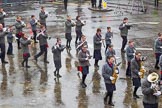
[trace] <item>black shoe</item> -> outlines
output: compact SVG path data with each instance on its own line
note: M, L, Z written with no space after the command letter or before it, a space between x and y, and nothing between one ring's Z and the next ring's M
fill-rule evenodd
M38 41L33 42L36 43L38 43Z
M94 66L99 68L99 65L98 64L94 64Z
M155 69L160 69L160 67L159 66L155 66Z
M22 67L24 67L24 63L23 62L21 63Z
M81 83L82 88L86 88L86 84L85 86L84 83Z
M110 107L111 106L114 106L113 102L109 102Z
M31 67L27 65L26 68L30 68Z
M88 86L84 83L83 83L86 88Z
M132 96L135 98L141 98L139 96L135 94L135 95Z
M54 71L54 76L56 76L56 71Z
M107 102L107 98L105 96L104 100L104 104L107 105L108 103Z
M57 74L57 76L58 78L63 77L59 74Z
M18 49L21 49L21 47L18 47Z
M125 50L121 49L121 52L123 53L127 52Z
M48 63L50 62L46 60L45 62L44 60L44 63Z
M9 63L6 61L1 62L4 64L5 64Z
M37 63L37 58L38 57L34 56L34 59Z

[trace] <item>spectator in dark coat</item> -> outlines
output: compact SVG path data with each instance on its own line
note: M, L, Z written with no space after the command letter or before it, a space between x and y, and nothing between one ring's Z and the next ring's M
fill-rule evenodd
M134 99L135 98L139 98L139 97L136 93L138 89L141 85L141 80L140 75L142 75L141 71L140 73L141 62L141 58L140 60L141 56L141 53L140 52L136 52L135 55L135 56L131 61L131 72L134 89L133 94Z
M31 40L26 37L28 36L25 36L24 32L21 38L20 37L20 42L22 47L23 57L24 60L22 62L22 67L24 67L24 63L26 63L26 68L30 68L30 66L28 64L28 58L30 57L29 46L28 46L31 42Z
M56 70L54 72L54 76L61 77L61 75L59 73L60 68L62 67L61 62L61 53L65 48L65 46L63 45L61 45L61 39L59 38L57 38L57 42L52 48L53 58Z
M66 12L67 10L67 6L68 0L64 0L64 8Z
M89 59L91 59L90 53L87 49L87 45L83 45L85 46L82 46L82 48L79 52L78 55L79 65L82 69L81 73L82 71L82 79L81 86L84 88L88 86L85 84L85 80L87 76L87 75L89 72L89 65L90 67Z
M95 59L95 63L94 66L99 67L98 62L100 60L102 60L101 50L102 44L102 40L103 42L101 34L101 29L99 28L98 27L97 32L93 38L94 49L94 53L93 58Z

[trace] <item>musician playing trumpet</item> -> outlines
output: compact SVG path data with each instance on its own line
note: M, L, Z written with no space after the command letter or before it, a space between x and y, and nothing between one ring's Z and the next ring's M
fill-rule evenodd
M17 41L18 49L21 49L20 43L20 39L23 34L22 31L23 33L23 28L27 25L22 21L22 17L21 16L17 16L16 23L14 25L16 29L16 33Z
M144 108L158 108L159 98L161 94L160 86L158 80L159 80L159 76L158 74L154 72L150 72L150 74L146 77L142 83L141 90L142 88L143 98L143 104Z
M116 89L116 87L115 83L111 82L116 78L114 77L113 76L114 71L115 73L119 73L119 71L118 70L114 70L114 68L115 64L114 66L115 58L114 56L109 56L107 59L107 63L106 61L105 65L103 65L102 70L102 75L104 79L105 84L107 93L106 92L106 96L104 98L104 104L107 104L107 99L109 95L109 99L108 104L112 106L114 106L113 101L112 103L113 91L117 90Z
M76 45L79 38L79 41L81 41L82 31L82 25L83 27L86 23L86 21L81 21L80 16L77 16L76 19L76 23L75 21L76 25L75 29L76 33L76 38L75 43Z
M33 36L33 38L35 43L39 43L36 41L37 31L37 25L41 26L39 25L41 25L37 19L36 19L34 15L31 15L31 18L30 23L32 30L34 38Z
M77 55L78 53L82 48L83 45L87 45L88 48L88 44L86 40L86 36L84 35L82 35L81 40L82 41L79 41L76 47Z
M5 26L4 19L7 15L6 12L2 9L4 8L0 8L0 22L3 26L4 28Z

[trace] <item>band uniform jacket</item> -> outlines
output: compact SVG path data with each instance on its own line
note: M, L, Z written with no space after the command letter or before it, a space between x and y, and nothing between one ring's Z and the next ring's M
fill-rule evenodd
M102 45L101 40L102 36L100 34L98 37L97 33L93 38L94 48L94 50L100 50Z
M154 43L154 49L155 53L162 53L162 48L159 47L162 47L162 41L157 38Z
M39 14L39 19L41 24L46 24L46 18L48 17L48 13L47 15L46 13L41 11Z
M152 88L151 90L151 84L152 83L148 82L147 77L143 80L141 88L142 90L143 96L144 94L143 98L143 102L149 104L155 104L159 102L159 97L153 95L154 92Z
M105 41L106 45L110 45L111 43L111 38L113 37L113 33L111 32L107 32L105 35Z
M127 36L128 34L128 28L125 24L125 26L122 25L125 23L121 23L119 27L121 37L122 36Z
M127 46L126 51L127 61L130 62L131 62L131 61L134 57L134 55L133 55L135 52L135 48L133 47Z
M5 37L8 32L1 30L0 31L0 44L5 44Z
M22 38L20 38L20 42L22 47L23 54L29 54L29 48L28 45L32 42L30 40Z
M17 34L23 31L22 29L25 27L24 23L23 25L21 21L16 21L16 23L14 25L16 29L16 34Z
M35 20L36 19L31 19L30 22L30 26L31 24L32 31L36 31L37 29L37 24Z
M75 24L72 23L71 20L66 20L65 23L65 33L71 33L71 30L72 28Z
M114 66L113 64L112 67L109 66L107 62L103 65L102 70L102 75L104 79L104 82L108 84L112 84L112 83L110 79L110 75L111 77L113 75L114 69L113 70Z
M90 52L88 50L85 52L84 53L81 49L78 54L79 66L90 66L89 60L86 60L87 57L90 56Z
M138 64L137 59L136 61L135 56L131 61L131 72L132 78L140 78L139 74L138 73L140 70L140 64L139 64L141 62L140 60L139 62Z
M46 31L42 32L44 33L38 33L37 40L39 40L39 42L40 46L44 45L48 45L47 38L48 40L48 35Z
M4 23L4 19L6 15L5 16L3 12L0 12L0 22L1 24Z

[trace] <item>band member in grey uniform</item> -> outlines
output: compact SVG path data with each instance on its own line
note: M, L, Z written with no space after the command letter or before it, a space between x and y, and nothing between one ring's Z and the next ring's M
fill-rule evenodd
M101 50L102 44L103 40L102 42L101 29L99 28L98 27L97 32L93 38L94 50L93 58L95 59L95 63L94 66L99 67L98 62L100 60L102 60Z
M141 71L140 73L141 61L141 52L137 52L136 51L135 56L131 61L131 74L134 88L133 95L134 98L139 98L139 97L136 93L138 89L141 85L141 80L140 75L142 75Z
M27 45L31 44L31 39L28 39L26 35L25 37L25 35L23 32L21 39L20 37L20 42L22 47L23 57L24 60L22 62L22 67L24 67L24 63L26 63L26 68L30 68L30 66L28 64L28 58L30 57L29 46Z
M45 26L43 25L40 26L41 29L39 33L38 32L37 40L39 40L40 48L40 52L34 56L34 58L37 62L37 58L41 56L43 53L44 55L44 61L45 63L49 63L49 61L47 61L47 52L48 44L47 39L50 38L47 33L46 30Z
M109 98L108 104L112 106L114 106L113 101L112 103L113 91L117 90L116 89L116 85L112 83L112 80L116 79L113 77L113 73L115 70L114 71L114 66L115 58L113 56L109 56L111 57L107 58L107 60L105 64L103 65L102 70L102 75L104 79L105 84L107 93L106 92L106 96L104 98L104 104L107 104L107 100L108 96Z
M129 40L128 45L126 49L127 63L126 76L131 77L131 61L134 57L135 56L135 52L134 41L133 40Z
M46 20L48 16L48 14L49 13L45 12L45 9L42 5L41 10L41 12L39 14L39 18L40 24L45 26L46 30L47 29Z
M61 39L59 38L57 38L57 42L56 43L52 48L53 57L54 63L56 70L54 72L54 76L61 77L61 75L59 73L60 68L62 67L61 60L61 52L66 48L65 45L61 45Z
M85 84L85 80L87 76L87 75L89 72L89 65L90 67L89 59L91 59L90 53L87 49L87 45L83 45L81 50L80 50L78 54L79 66L81 66L82 70L81 73L82 71L82 79L81 86L84 88L88 86Z

